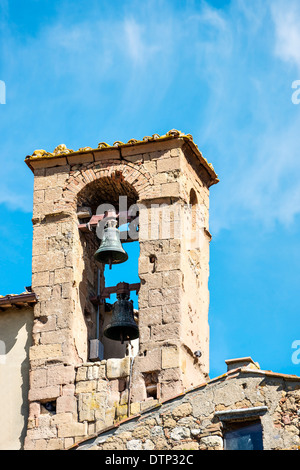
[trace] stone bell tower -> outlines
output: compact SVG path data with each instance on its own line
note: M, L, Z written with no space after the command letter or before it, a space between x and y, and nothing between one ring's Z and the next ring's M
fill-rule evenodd
M127 414L131 413L131 404L154 400L166 400L204 381L209 371L208 279L209 273L209 187L219 181L213 168L202 155L191 137L173 129L162 137L156 134L139 141L132 139L128 143L116 142L111 146L103 142L95 149L87 147L74 151L60 145L51 153L39 149L24 160L34 174L32 288L39 299L34 311L33 344L30 351L30 385L29 398L31 409L26 441L27 448L65 448L77 439L105 426L107 419L106 411L112 409L115 379L118 375L120 394L120 379L125 380L127 393ZM117 279L114 286L105 285L105 266L95 261L94 255L101 241L96 234L99 226L111 212L115 213L118 224L130 224L121 241L125 252L129 242L139 244L138 273L140 283L130 283L130 279ZM138 307L135 311L135 320L138 326L139 336L130 352L127 344L105 338L104 331L111 318L111 305L108 301L111 294L116 294L119 283L127 283L128 293L138 292ZM82 377L84 366L89 371Z

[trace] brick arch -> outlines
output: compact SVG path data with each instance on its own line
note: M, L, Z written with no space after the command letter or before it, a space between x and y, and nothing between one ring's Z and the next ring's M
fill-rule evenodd
M132 163L118 160L110 160L103 162L95 162L91 164L81 166L81 168L71 172L69 177L63 190L63 198L74 205L77 204L77 199L81 191L88 185L102 178L110 179L114 182L119 180L120 178L133 187L137 194L139 200L143 200L149 196L153 189L153 180L151 174L141 165L136 165Z

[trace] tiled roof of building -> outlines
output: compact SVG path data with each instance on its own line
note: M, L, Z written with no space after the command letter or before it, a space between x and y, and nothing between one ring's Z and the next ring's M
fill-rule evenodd
M198 147L193 141L192 135L183 133L175 129L172 129L164 135L154 134L151 136L146 136L141 140L131 139L126 143L119 141L115 141L111 146L105 142L100 142L97 148L87 147L83 147L76 151L67 148L65 144L59 145L51 152L41 149L35 150L32 154L26 157L25 161L31 169L31 162L38 160L49 159L69 156L78 154L104 150L105 151L112 149L130 147L138 145L138 146L153 142L159 142L174 139L182 139L189 143L198 156L202 163L213 178L215 183L219 181L212 164L207 161L203 156Z
M37 302L37 297L35 293L26 291L20 294L12 294L6 295L4 296L0 295L0 311L3 310L10 308L14 306L16 307L23 308L21 307L31 306Z

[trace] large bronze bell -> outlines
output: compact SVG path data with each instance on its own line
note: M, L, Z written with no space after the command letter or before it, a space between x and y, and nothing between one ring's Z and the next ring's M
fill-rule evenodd
M103 237L99 249L96 251L94 256L96 261L100 263L107 264L109 265L111 270L112 264L119 264L124 262L128 260L128 255L123 248L120 239L120 232L117 228L117 221L114 219L108 221L105 227L103 233Z
M117 301L114 303L112 311L111 323L105 328L104 332L104 336L113 340L120 341L123 345L124 341L129 341L139 338L139 333L138 326L134 319L133 305L133 301L129 299L130 295L129 286L127 283L119 283L117 293Z

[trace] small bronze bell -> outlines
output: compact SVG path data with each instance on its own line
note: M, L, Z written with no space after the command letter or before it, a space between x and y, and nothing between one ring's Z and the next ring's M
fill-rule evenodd
M109 265L111 270L112 264L119 264L124 262L128 260L128 255L123 248L120 239L120 232L117 228L117 221L114 219L108 221L105 227L103 233L103 237L99 249L96 251L94 256L96 261L100 263L107 264Z
M121 341L122 345L126 341L130 341L139 338L139 332L138 327L134 319L133 305L133 301L129 299L130 295L129 286L127 283L119 283L117 291L117 298L118 300L114 303L112 311L111 323L105 328L104 332L104 336L112 340Z

